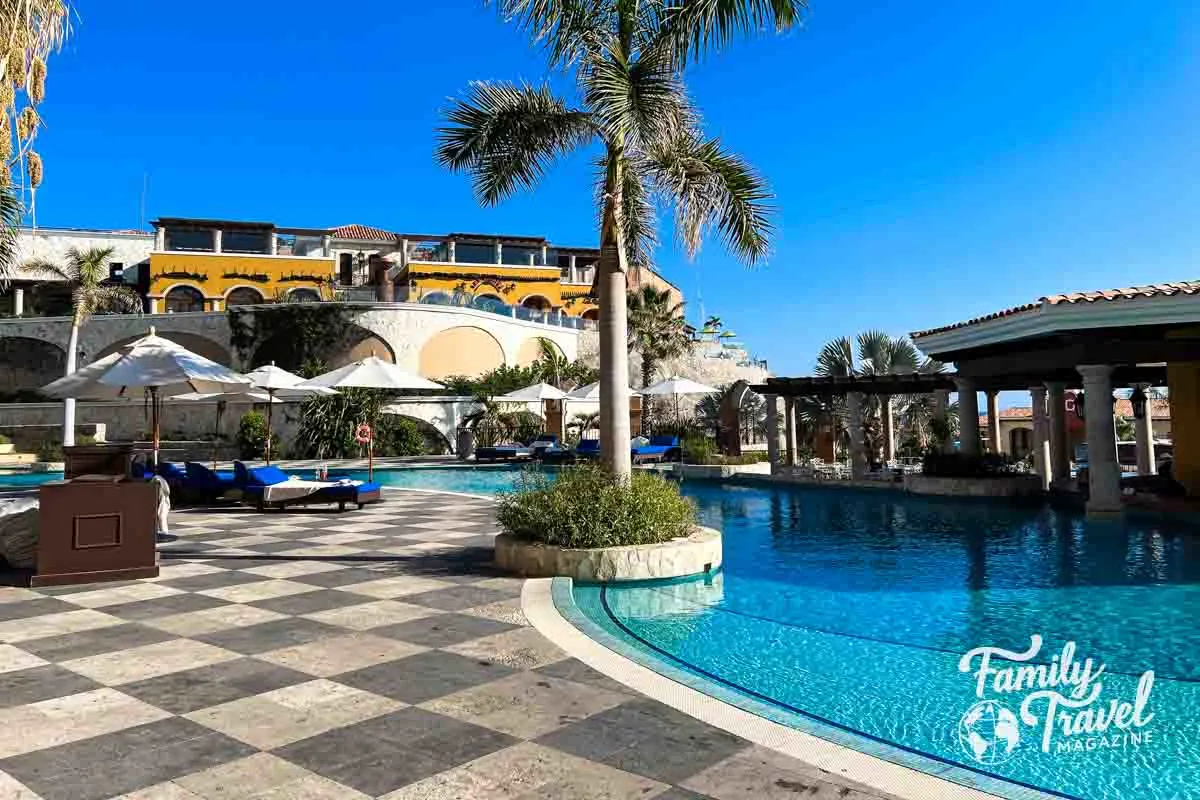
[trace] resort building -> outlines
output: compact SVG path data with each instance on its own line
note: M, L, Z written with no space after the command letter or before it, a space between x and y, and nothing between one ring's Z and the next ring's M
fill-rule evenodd
M1000 410L997 416L996 437L999 444L998 452L1018 459L1023 458L1033 451L1034 433L1034 416L1032 406L1018 406ZM1171 440L1170 402L1165 399L1148 399L1144 413L1150 414L1156 446ZM1064 399L1069 441L1072 448L1086 442L1085 422L1075 413L1074 393L1067 392ZM1132 427L1136 418L1132 404L1128 398L1119 398L1114 407L1114 417L1127 420ZM988 451L992 450L989 433L992 429L988 415L983 413L979 418L979 429L984 432L984 444ZM1121 440L1120 429L1117 438Z

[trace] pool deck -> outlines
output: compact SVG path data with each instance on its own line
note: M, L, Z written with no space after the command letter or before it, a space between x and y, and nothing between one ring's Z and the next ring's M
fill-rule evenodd
M804 798L854 800L889 797L732 734L640 694L570 657L531 627L521 608L522 581L498 575L491 565L495 521L491 501L419 491L386 490L384 503L342 514L317 509L261 514L238 507L175 511L170 518L173 541L161 545L162 573L157 579L32 590L0 587L0 797L4 800L133 800L386 798L390 800L527 800L653 798L660 800Z

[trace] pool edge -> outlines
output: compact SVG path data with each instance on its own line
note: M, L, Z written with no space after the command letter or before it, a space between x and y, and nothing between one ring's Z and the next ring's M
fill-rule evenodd
M954 800L1001 800L999 796L850 748L758 715L685 684L633 660L587 632L593 627L573 604L570 579L527 579L522 590L522 609L529 621L540 633L564 651L611 678L677 710L747 740L881 792L889 793L905 800L927 800L932 797Z

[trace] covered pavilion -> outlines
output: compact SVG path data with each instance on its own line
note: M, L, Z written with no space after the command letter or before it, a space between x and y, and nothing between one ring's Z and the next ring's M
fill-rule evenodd
M864 477L867 465L861 411L864 396L933 393L944 410L951 391L958 392L961 453L980 454L978 391L986 392L989 441L994 452L999 450L997 392L1005 390L1029 391L1033 399L1035 468L1046 488L1070 482L1071 455L1067 433L1068 390L1082 390L1088 454L1089 512L1110 513L1121 510L1121 476L1117 458L1113 410L1114 390L1168 386L1174 446L1173 476L1192 497L1200 497L1200 280L1052 296L982 317L911 334L916 346L929 357L956 365L954 373L893 375L843 378L772 378L754 388L767 399L768 443L772 465L795 463L795 396L846 396L852 477ZM1135 424L1139 474L1155 473L1151 416L1143 413ZM784 398L783 421L787 434L781 459L779 397ZM888 413L884 415L885 440L893 439Z

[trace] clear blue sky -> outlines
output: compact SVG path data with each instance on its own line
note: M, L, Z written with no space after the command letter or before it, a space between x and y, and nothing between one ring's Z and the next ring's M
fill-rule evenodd
M804 30L743 42L692 70L689 84L711 130L749 157L773 182L779 208L775 253L766 266L747 272L711 241L693 264L667 244L659 268L685 291L697 316L696 293L782 375L807 372L822 341L873 326L898 334L966 318L1056 292L1198 277L1200 184L1200 5L1184 0L1131 4L1105 0L898 3L885 0L815 0ZM293 226L327 226L356 222L415 232L482 231L542 234L561 244L591 245L597 241L586 157L561 164L538 191L487 210L474 203L466 177L446 174L433 162L434 130L447 100L476 78L541 80L546 74L542 57L475 0L406 3L360 0L339 6L305 0L283 3L212 0L203 7L122 0L78 0L82 19L71 42L52 62L40 146L48 166L39 199L39 224L85 227L136 227L143 173L150 174L147 214L262 219Z

